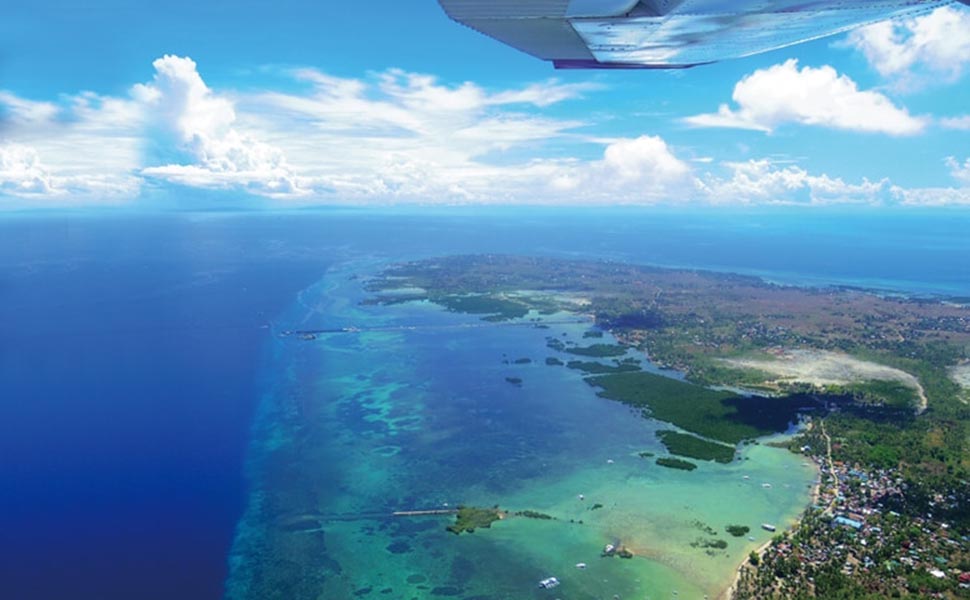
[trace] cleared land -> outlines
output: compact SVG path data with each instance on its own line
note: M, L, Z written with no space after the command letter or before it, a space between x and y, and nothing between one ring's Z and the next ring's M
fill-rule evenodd
M853 385L876 381L897 383L913 391L917 400L918 413L925 411L928 401L923 387L915 376L896 368L858 359L842 353L827 351L804 349L779 351L770 359L736 358L726 358L719 361L732 367L747 369L770 374L779 378L762 383L780 386L802 383L822 388L835 387L851 391Z
M951 378L961 389L960 397L965 403L970 402L970 364L962 364L950 368L949 373Z

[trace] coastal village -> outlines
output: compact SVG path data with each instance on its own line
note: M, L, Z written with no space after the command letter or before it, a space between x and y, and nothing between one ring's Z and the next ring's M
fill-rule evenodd
M740 567L733 593L734 600L821 598L970 598L970 536L958 534L947 516L970 500L955 491L948 495L938 493L917 501L907 496L912 492L896 469L870 469L832 459L832 441L824 431L824 422L820 421L798 440L803 445L797 449L817 464L820 474L813 504L791 530L777 535L767 544L750 555L748 561Z

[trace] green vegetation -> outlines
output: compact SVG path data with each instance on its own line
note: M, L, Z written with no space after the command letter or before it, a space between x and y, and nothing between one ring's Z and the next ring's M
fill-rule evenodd
M600 396L643 409L654 418L671 423L687 431L732 445L746 439L785 430L790 422L794 421L800 407L809 402L803 397L770 398L760 397L743 397L730 392L712 390L696 385L645 372L606 375L588 379L590 384L601 388Z
M580 370L588 374L599 374L618 373L639 371L640 367L636 365L626 363L622 363L614 365L605 364L593 361L569 361L566 366L571 369Z
M498 321L524 317L529 312L529 306L519 301L488 294L476 294L472 295L450 295L434 296L430 299L450 311L471 314L483 314L485 320Z
M565 351L566 345L561 339L551 337L547 339L547 347L554 350L561 351Z
M735 524L726 526L725 530L731 535L735 537L741 537L746 535L750 532L750 528L747 526Z
M692 471L696 469L697 465L688 461L674 458L662 457L656 460L657 465L669 468L687 471Z
M810 397L822 390L839 409L824 418L834 460L897 481L905 493L886 505L908 523L932 513L934 521L948 523L950 535L933 526L908 527L893 520L878 521L886 542L877 552L868 546L873 562L845 575L846 557L833 549L853 547L852 533L809 518L794 537L802 557L813 545L819 556L801 566L793 552L751 554L749 560L758 580L745 582L753 592L737 598L822 598L842 599L896 597L961 597L950 569L970 571L966 548L953 555L944 580L931 577L925 567L908 568L886 561L903 543L936 553L953 551L950 544L939 541L963 539L970 529L970 408L960 399L969 397L949 376L947 368L970 361L970 320L967 308L931 300L883 296L863 290L802 288L769 284L754 277L593 261L570 261L532 257L462 256L403 264L390 269L368 288L393 294L401 288L428 290L427 299L455 309L475 309L492 319L513 318L539 306L536 297L525 297L519 290L550 292L541 310L573 311L576 305L559 300L564 292L587 299L582 312L595 314L596 324L583 338L595 338L597 329L614 334L622 343L648 353L654 363L682 371L694 383L761 389L790 394L780 398L749 397L705 388L641 372L593 373L586 381L600 388L600 394L709 440L734 445L785 428L802 407L824 415ZM775 355L775 351L796 348L837 352L898 369L917 377L930 403L925 413L913 414L914 391L894 382L867 381L819 390L804 384L778 384L774 375L756 370L731 368L723 358ZM548 348L581 356L621 356L623 346L597 344L584 348L551 336ZM722 450L696 447L696 437L665 435L669 452L686 456ZM792 449L808 445L821 461L828 441L815 429L793 440ZM695 469L693 462L662 457L656 463L671 468ZM805 564L804 578L793 577Z
M601 509L603 508L603 505L599 503L595 503L588 509L591 511Z
M520 365L529 364L533 361L529 358L523 357L524 358L519 358L513 361L513 364Z
M545 364L549 366L563 366L565 362L555 357L547 357L545 360Z
M655 456L655 453L647 451L643 451L638 453L638 456L642 458L650 458Z
M599 330L589 330L583 333L583 338L587 339L594 338L598 339L603 337L604 335L603 331Z
M503 513L497 507L489 508L470 507L460 506L458 510L455 523L451 525L447 526L447 530L455 534L468 533L473 533L476 528L490 528L492 523L503 518Z
M574 347L566 348L565 351L569 353L582 356L602 358L607 357L616 357L624 355L628 349L624 346L613 344L593 344L585 347Z
M722 550L727 548L728 544L725 540L714 540L702 538L699 538L690 544L692 547L710 549L720 549Z
M541 520L554 520L555 518L550 515L536 511L532 510L525 510L514 513L514 515L532 519Z
M671 454L707 461L711 460L722 463L729 463L734 460L735 448L719 443L707 441L692 435L677 432L669 430L663 430L656 433Z
M523 379L518 377L507 377L506 376L505 381L513 385L520 386L522 385L523 381Z
M916 390L899 382L880 380L872 380L837 386L828 386L827 392L836 395L843 395L852 396L855 400L863 403L876 404L884 403L889 406L901 408L910 408L917 405L918 397Z

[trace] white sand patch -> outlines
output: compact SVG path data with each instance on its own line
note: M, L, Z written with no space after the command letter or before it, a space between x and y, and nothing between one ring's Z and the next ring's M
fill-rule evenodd
M915 390L920 401L917 411L921 413L926 409L927 401L924 389L915 376L898 369L862 360L837 352L804 349L784 350L777 355L777 359L721 359L724 363L737 367L765 371L778 377L776 381L767 383L805 383L818 386L843 385L875 380L897 382Z
M963 394L965 403L967 401L966 397L970 395L970 364L961 364L950 368L949 372L951 379L961 387L965 393Z

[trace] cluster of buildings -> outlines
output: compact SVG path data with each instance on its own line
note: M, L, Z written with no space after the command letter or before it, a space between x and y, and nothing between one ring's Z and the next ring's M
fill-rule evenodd
M757 566L748 565L740 580L734 598L770 598L825 597L833 585L850 586L860 593L938 598L970 598L970 537L957 533L945 519L934 515L944 513L962 500L955 496L935 495L920 512L907 503L907 486L894 470L867 470L835 461L830 462L824 456L817 457L822 473L815 505L792 532L777 536L761 555Z

